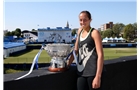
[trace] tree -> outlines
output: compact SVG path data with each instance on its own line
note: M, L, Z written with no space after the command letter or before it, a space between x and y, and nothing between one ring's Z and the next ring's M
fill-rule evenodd
M100 34L103 35L103 32L105 31L100 31Z
M12 34L9 30L6 34L5 32L5 36L12 36Z
M132 24L135 30L137 30L137 22L136 22Z
M36 31L38 30L32 29L32 31Z
M135 30L134 37L135 38L137 38L137 22L136 22L132 24Z
M113 30L112 29L108 29L104 31L103 34L103 38L107 37L109 37L107 38L112 37L113 33Z
M15 31L15 35L19 38L20 34L18 31Z
M130 40L134 39L135 29L132 24L127 24L129 25L126 25L123 31L124 31L124 35L123 36L125 39Z
M13 31L11 33L13 37L15 35L15 31Z
M20 28L16 28L15 33L15 35L19 38L21 35L21 29Z
M73 36L77 33L75 32L79 29L73 29L72 32L72 36Z
M113 32L115 36L115 37L119 37L119 34L122 32L125 25L122 23L117 23L113 25Z
M104 31L100 31L100 34L103 40L104 36L103 35Z

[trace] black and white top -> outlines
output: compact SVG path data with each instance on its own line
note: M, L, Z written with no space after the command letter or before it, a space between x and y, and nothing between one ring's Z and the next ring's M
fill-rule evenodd
M93 28L92 27L85 38L82 38L82 34L83 30L82 29L79 35L78 45L79 51L78 57L77 66L78 75L83 76L94 76L96 74L97 64L97 59L98 57L96 52L95 43L91 35L91 32L95 29Z

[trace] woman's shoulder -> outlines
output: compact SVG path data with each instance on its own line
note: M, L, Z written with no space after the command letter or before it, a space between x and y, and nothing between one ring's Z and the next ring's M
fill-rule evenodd
M96 28L92 27L91 26L92 30L97 30L98 31Z
M98 30L94 28L92 28L92 34L96 34L100 33L99 30Z
M99 36L100 34L99 30L98 30L94 28L93 29L91 33L92 37Z

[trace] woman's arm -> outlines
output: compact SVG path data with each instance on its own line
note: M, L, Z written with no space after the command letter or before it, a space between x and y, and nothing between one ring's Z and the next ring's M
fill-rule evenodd
M94 39L96 49L98 57L97 62L97 69L95 77L92 83L92 87L95 88L99 88L101 84L101 76L103 68L104 59L103 48L100 34L98 30L93 30L92 34L92 38Z
M97 62L97 70L95 78L96 77L102 78L101 77L103 67L104 59L103 49L101 36L98 30L93 30L92 35L93 40L94 39L95 44L98 57Z

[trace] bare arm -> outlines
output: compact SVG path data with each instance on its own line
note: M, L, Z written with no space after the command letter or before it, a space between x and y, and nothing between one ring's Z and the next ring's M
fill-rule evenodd
M98 55L97 64L97 68L96 77L102 78L101 77L103 67L104 59L103 48L101 38L101 36L98 30L94 30L92 33L92 38L94 39L96 47L97 55Z

